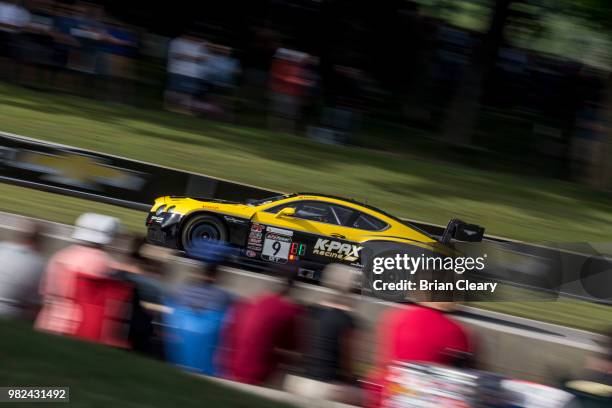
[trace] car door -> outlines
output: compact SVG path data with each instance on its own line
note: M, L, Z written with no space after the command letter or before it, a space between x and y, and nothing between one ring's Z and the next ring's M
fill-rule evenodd
M299 200L282 204L256 213L252 219L252 224L258 229L262 229L261 240L259 255L262 259L273 262L299 261L303 263L310 263L324 265L333 262L338 262L351 264L358 263L360 246L347 235L347 229L342 224L343 219L349 219L352 215L352 210L346 207L338 208L334 204L323 201L311 200ZM288 207L294 208L295 212L292 216L279 216L279 211Z

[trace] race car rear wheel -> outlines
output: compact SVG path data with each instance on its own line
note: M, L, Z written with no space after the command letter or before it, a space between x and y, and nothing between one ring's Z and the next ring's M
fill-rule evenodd
M202 239L207 240L227 241L228 237L227 229L221 220L213 216L205 214L197 215L187 221L182 229L181 238L181 244L186 250L194 241Z

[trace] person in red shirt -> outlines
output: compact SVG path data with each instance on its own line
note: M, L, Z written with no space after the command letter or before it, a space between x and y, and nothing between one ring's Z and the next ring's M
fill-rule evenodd
M379 407L381 403L381 393L386 385L387 368L396 361L409 362L432 363L453 366L464 362L463 358L473 352L473 346L469 335L465 328L449 317L448 313L454 310L455 306L454 302L439 302L431 301L436 295L429 292L418 292L414 294L420 302L414 305L391 309L383 315L378 329L379 337L374 369L367 378L367 396L366 407Z
M380 325L380 334L377 358L377 367L384 367L394 361L413 361L426 362L449 365L454 363L455 357L463 353L469 353L471 349L467 333L463 327L447 316L446 312L451 310L448 303L430 302L389 311L383 318Z
M43 299L43 306L38 315L35 324L37 330L66 335L74 335L82 321L82 313L75 300L78 275L97 277L107 276L118 265L113 259L107 249L107 245L113 240L120 230L120 221L116 218L94 213L85 213L78 218L72 236L77 243L61 250L51 257L40 283L40 293Z
M308 60L309 56L301 52L282 48L278 48L270 69L271 112L270 127L275 130L284 131L295 133L297 121L301 113L303 98L307 88L312 84L312 80L306 78L305 64Z
M249 301L242 302L234 308L224 344L229 354L225 359L227 376L232 380L250 384L263 384L271 380L283 355L283 351L296 349L297 338L296 334L298 319L302 312L302 307L293 302L289 296L290 291L293 284L293 271L283 271L285 275L289 275L280 291L261 295Z

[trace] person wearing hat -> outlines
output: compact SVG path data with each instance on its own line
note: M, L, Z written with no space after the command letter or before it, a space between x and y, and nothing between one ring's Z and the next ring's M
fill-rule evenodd
M43 299L43 306L36 319L35 326L38 330L67 335L74 334L80 322L80 312L74 302L77 274L83 274L93 276L104 276L110 273L114 268L114 262L106 248L120 230L120 221L116 218L104 215L92 213L85 213L77 218L72 236L76 243L58 252L49 260L40 285L40 293Z

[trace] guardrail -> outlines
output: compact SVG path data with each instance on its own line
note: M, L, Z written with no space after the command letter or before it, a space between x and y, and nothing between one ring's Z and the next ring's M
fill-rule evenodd
M82 198L94 199L129 208L140 209L148 208L156 197L163 195L182 195L239 201L245 198L262 198L278 193L261 188L194 173L187 172L138 161L69 146L38 140L8 133L0 133L0 158L1 180L31 187L58 192Z

